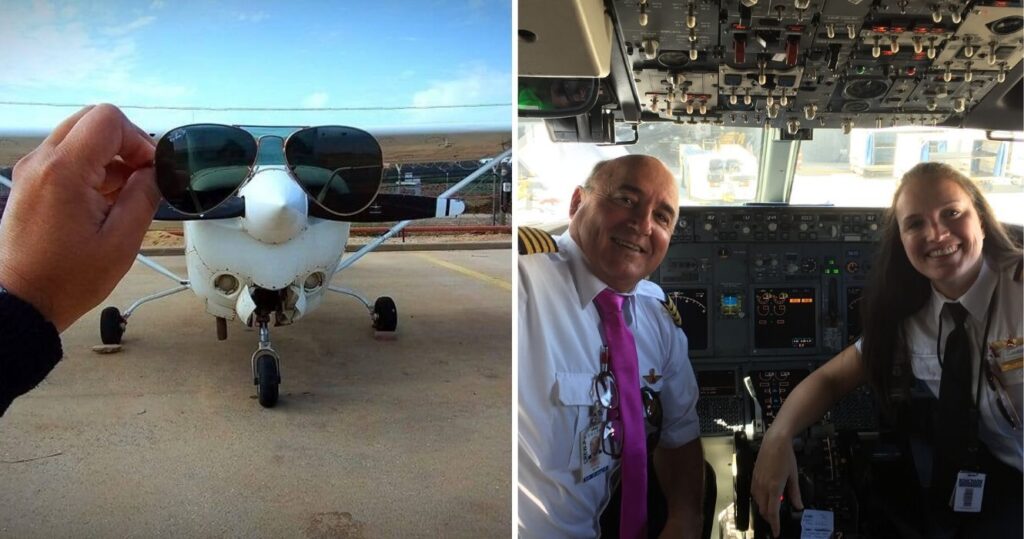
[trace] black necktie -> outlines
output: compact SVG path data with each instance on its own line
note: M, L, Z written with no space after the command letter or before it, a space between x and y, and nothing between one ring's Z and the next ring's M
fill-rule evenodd
M971 350L965 322L969 312L959 303L945 303L944 310L953 318L955 325L947 337L942 357L942 373L938 398L938 418L933 476L933 489L944 505L953 491L953 487L957 474L964 465L970 436L970 421L972 405L971 378Z

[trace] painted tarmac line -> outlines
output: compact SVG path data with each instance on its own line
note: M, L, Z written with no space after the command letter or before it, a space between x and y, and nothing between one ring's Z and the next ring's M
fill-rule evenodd
M416 253L416 255L435 264L468 276L486 283L488 283L508 291L512 289L510 282L499 279L444 260L439 259L430 255L420 253Z

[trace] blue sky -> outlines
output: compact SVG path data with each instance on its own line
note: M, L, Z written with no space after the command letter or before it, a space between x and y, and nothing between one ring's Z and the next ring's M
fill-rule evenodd
M366 108L460 106L441 109L277 112L125 109L131 119L151 132L189 123L204 122L284 125L343 124L366 128L393 127L511 126L511 0L312 1L280 3L249 1L177 1L167 0L78 2L2 0L5 28L0 34L0 102L64 103L79 104L107 101L115 104L166 107ZM0 105L0 131L50 129L77 108ZM504 104L493 108L462 106Z

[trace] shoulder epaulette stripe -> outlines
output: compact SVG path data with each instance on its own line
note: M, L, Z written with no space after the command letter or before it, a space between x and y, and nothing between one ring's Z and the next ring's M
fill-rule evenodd
M1016 282L1022 282L1022 271L1024 271L1024 260L1019 261L1014 272L1013 279Z
M553 237L548 233L538 229L526 227L518 227L518 240L519 254L526 255L541 253L551 253L559 251L557 245Z
M677 327L682 328L682 323L681 316L674 302L667 296L661 303L668 313Z

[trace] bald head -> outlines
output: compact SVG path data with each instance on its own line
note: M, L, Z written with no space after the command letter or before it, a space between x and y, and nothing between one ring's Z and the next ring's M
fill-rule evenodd
M651 156L639 154L632 154L613 159L600 161L595 165L582 185L584 189L590 189L597 183L614 177L619 174L628 174L666 176L675 181L671 171L658 159Z
M628 292L659 265L665 254L678 212L678 187L673 175L661 161L653 157L641 155L629 155L597 164L583 185L574 192L570 208L570 235L581 248L590 270L607 285L621 292Z

